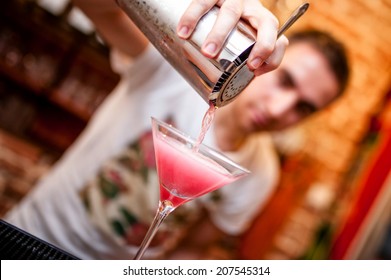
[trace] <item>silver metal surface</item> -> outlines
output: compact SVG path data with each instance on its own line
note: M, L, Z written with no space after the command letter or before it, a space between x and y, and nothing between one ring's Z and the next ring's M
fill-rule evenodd
M186 41L177 36L176 29L180 18L192 0L116 0L118 4L146 36L167 61L179 72L207 103L212 103L217 107L221 107L231 102L249 83L253 79L254 75L246 65L247 58L256 40L256 31L243 21L239 22L227 39L222 51L213 59L205 57L201 52L201 47L216 20L219 8L215 7L202 17L191 37ZM287 29L308 9L308 4L303 4L283 26L279 33L279 37Z

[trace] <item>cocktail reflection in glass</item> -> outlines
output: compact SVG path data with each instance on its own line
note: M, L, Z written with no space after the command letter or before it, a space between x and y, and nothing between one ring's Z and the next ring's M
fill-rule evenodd
M167 216L179 206L195 198L215 190L240 178L248 174L249 171L235 163L227 157L203 144L197 144L197 141L185 135L185 134L171 126L152 117L152 129L156 163L160 186L160 198L157 212L151 225L134 259L137 260L141 259L145 251L164 220Z

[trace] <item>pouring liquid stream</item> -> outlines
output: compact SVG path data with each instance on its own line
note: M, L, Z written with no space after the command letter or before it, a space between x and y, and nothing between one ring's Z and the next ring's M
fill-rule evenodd
M211 102L210 105L203 118L202 122L201 131L193 148L193 151L197 152L200 146L204 139L206 134L211 126L215 116L215 113L217 109Z

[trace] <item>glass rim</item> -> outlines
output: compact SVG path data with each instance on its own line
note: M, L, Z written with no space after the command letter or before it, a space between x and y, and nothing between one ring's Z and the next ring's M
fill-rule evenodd
M238 176L252 173L248 169L240 165L221 152L203 143L200 144L200 149L201 149L214 156L214 157L218 157L219 159L241 171L241 174L231 174L234 176ZM152 123L154 123L163 127L167 129L172 133L173 133L182 138L193 145L195 145L197 141L192 137L172 125L158 119L154 117L151 117Z

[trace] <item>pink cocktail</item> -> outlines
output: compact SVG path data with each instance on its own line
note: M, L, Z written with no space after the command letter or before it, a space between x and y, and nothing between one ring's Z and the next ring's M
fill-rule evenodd
M169 201L176 207L189 200L214 190L235 180L236 176L232 174L222 166L218 164L209 157L205 156L199 151L195 151L185 144L171 138L166 137L162 134L154 138L154 143L158 173L160 182L160 199Z
M220 153L202 144L198 143L178 130L167 124L152 118L152 123L153 137L157 167L160 184L160 198L158 210L150 228L145 237L134 259L140 259L154 236L163 220L177 207L188 201L217 189L236 180L249 173L248 171L235 163ZM196 149L193 147L197 145Z

